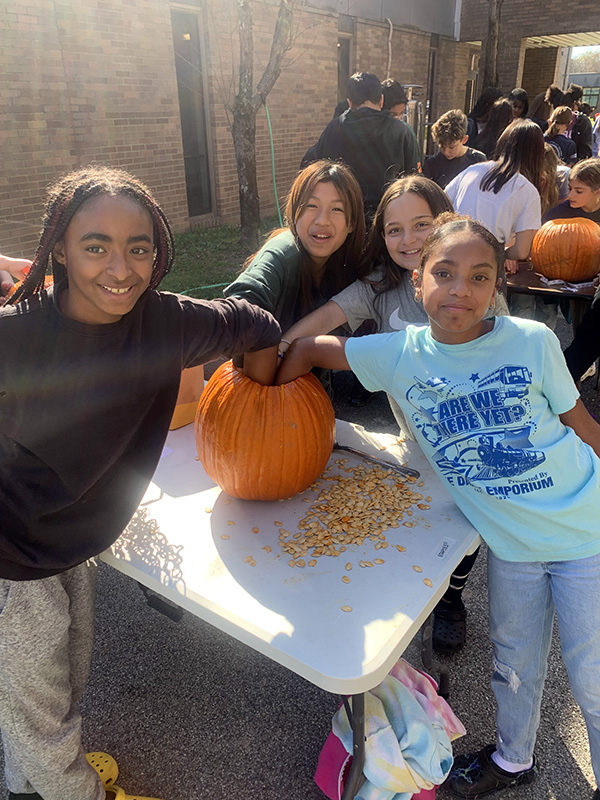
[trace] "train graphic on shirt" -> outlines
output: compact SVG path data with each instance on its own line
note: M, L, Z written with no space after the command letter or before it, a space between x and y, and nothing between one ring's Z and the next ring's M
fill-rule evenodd
M532 381L531 372L525 366L503 365L482 377L473 373L467 383L452 386L446 378L438 377L423 380L416 377L406 396L415 410L411 417L411 424L436 451L435 460L440 471L447 476L460 475L468 482L482 482L519 476L536 468L545 460L544 452L535 449L530 439L534 425L529 420L528 388Z

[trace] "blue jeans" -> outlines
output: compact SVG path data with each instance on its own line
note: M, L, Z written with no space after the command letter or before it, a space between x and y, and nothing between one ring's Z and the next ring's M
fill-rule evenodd
M595 777L600 785L600 601L600 555L578 560L553 562L506 562L488 551L488 578L490 613L490 632L494 648L494 670L492 685L497 701L497 747L503 758L512 763L527 763L533 754L540 715L540 708L555 611L558 617L562 654L574 698L581 708L587 728Z

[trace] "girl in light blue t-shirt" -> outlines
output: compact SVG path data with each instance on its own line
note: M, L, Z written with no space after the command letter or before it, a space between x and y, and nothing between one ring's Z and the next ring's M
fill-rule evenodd
M411 276L419 264L422 247L433 228L434 221L440 213L454 211L450 199L437 184L421 175L410 175L397 180L388 186L378 206L368 238L363 260L365 277L355 281L319 308L298 321L283 334L281 350L296 338L328 333L346 323L354 333L365 320L375 320L379 333L403 330L410 324L427 324L427 316L421 303L416 301ZM451 577L449 587L434 610L432 639L434 651L441 653L453 653L465 643L467 611L463 601L463 591L480 549L462 559ZM413 434L398 404L388 395L391 407L403 438L414 439ZM496 313L507 313L506 303L499 294Z
M600 778L600 626L600 542L596 517L600 504L600 427L586 411L565 365L558 340L544 324L513 317L487 318L503 274L503 247L487 229L469 218L443 215L423 246L419 267L412 273L417 293L429 318L429 326L353 339L322 337L298 339L290 348L278 372L277 383L286 383L316 366L353 370L368 389L388 391L403 409L424 452L459 507L489 545L488 574L491 637L494 645L494 671L492 682L497 702L497 741L478 752L459 756L448 781L457 796L474 798L508 787L532 782L536 773L534 750L554 614L558 617L563 657L574 697L582 709L589 736L592 764L598 782Z

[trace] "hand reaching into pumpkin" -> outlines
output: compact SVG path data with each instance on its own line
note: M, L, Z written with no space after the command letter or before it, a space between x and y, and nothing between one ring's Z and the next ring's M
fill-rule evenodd
M252 352L244 353L243 366L243 372L245 376L258 383L264 386L273 385L274 380L277 367L277 355L278 349L276 345L272 347Z
M307 373L315 366L330 369L351 370L345 355L345 338L333 336L319 336L315 337L307 337L294 340L281 361L275 380L276 385L286 384Z

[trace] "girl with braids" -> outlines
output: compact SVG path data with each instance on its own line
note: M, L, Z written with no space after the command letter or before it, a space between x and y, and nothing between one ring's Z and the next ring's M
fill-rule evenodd
M109 168L86 168L64 177L50 191L40 242L27 277L0 312L0 335L4 352L0 368L0 596L0 714L7 783L11 800L105 800L125 797L121 789L106 787L82 751L77 701L84 687L91 655L95 566L89 560L112 544L126 526L142 498L158 463L175 405L181 370L218 357L246 352L245 370L253 378L265 384L272 380L280 329L269 313L240 300L201 301L155 290L173 264L174 250L170 224L146 187L127 173ZM55 285L44 291L44 276L50 266Z

